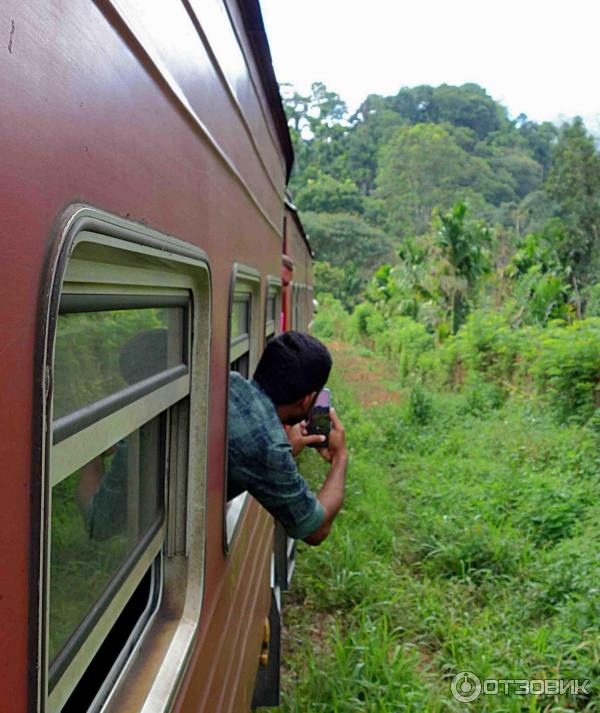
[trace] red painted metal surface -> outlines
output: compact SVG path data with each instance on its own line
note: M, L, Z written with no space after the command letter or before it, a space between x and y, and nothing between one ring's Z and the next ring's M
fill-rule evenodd
M175 708L180 711L243 711L249 706L262 636L262 623L268 610L272 521L255 503L247 510L229 558L222 551L225 414L227 374L227 302L233 261L256 267L265 277L280 270L284 188L289 160L242 23L236 2L153 3L65 0L21 2L6 0L0 12L2 26L11 29L0 64L2 159L0 166L0 283L2 287L0 361L0 460L5 466L0 507L0 713L29 713L35 700L36 606L40 589L35 521L41 469L32 469L32 453L41 447L40 434L32 430L41 398L42 375L35 372L41 346L38 340L43 285L47 285L61 214L73 203L87 204L178 237L205 250L211 265L213 292L209 434L204 601L197 644ZM295 258L295 270L311 260Z

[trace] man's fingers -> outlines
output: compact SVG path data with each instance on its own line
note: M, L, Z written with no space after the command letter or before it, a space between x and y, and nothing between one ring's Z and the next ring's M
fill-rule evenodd
M302 441L305 446L313 444L322 443L326 440L326 437L322 435L312 435L308 436L303 436Z
M343 428L342 424L336 413L335 408L331 407L329 412L329 416L334 428L337 430L339 430Z
M319 448L317 450L319 454L322 458L328 462L331 462L332 458L332 456L330 450L326 448Z

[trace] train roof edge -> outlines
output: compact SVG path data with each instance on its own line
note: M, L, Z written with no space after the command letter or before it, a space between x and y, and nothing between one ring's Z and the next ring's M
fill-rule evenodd
M274 120L279 140L286 162L286 184L289 179L294 160L294 152L288 126L287 119L282 103L277 80L274 71L270 49L259 0L237 0L239 9L255 60L258 66L261 79Z
M285 202L285 206L292 216L301 236L306 246L311 258L315 259L315 253L311 244L309 237L305 231L297 209L293 202L291 194L286 190Z

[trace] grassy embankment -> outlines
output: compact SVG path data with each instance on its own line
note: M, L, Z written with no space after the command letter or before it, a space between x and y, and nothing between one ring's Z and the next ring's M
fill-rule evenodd
M346 504L328 540L319 549L300 545L293 590L285 602L286 631L283 711L335 713L462 710L525 711L599 710L600 706L600 510L598 433L578 425L557 426L552 414L517 392L503 404L481 389L425 395L418 390L394 388L394 369L364 349L337 345L331 386L352 453ZM591 679L591 696L483 696L471 705L455 702L449 689L452 676L467 669L482 678L521 679ZM302 456L302 470L317 488L325 471L321 459L312 452Z

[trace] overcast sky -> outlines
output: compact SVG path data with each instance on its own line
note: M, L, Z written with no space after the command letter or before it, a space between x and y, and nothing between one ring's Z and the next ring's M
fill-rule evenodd
M554 119L562 114L566 116L600 114L600 93L598 89L598 72L600 65L600 0L461 0L367 0L260 0L278 81L291 82L304 92L312 81L323 81L346 101L352 112L369 92L393 96L402 86L475 83L479 83L515 117L521 112L538 121Z

